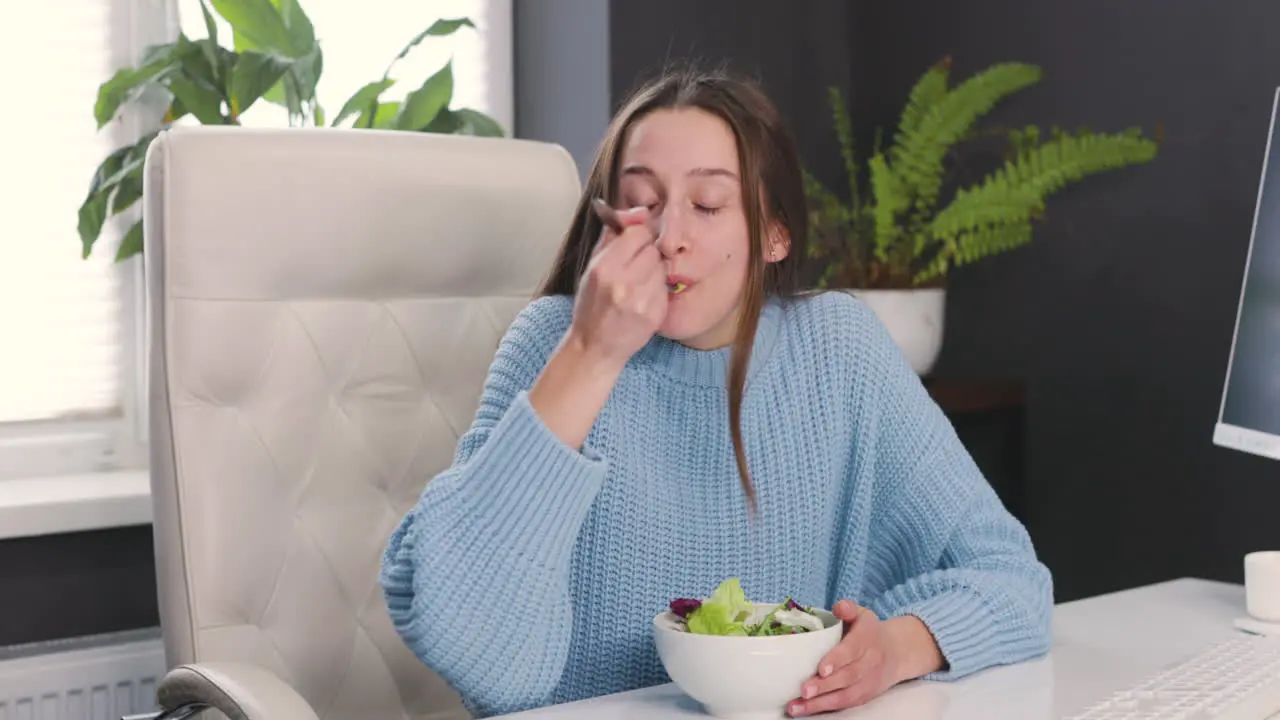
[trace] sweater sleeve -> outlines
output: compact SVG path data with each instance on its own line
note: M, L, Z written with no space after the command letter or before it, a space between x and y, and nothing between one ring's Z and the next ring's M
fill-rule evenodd
M873 474L871 512L862 590L863 601L881 618L915 615L929 628L945 659L944 668L927 679L952 680L988 667L1024 661L1046 653L1050 645L1053 587L1050 572L1037 558L1026 529L1006 509L959 440L950 423L878 323L869 333L873 338L867 397L872 397L870 419L874 429L866 447L862 472Z
M570 559L578 532L605 477L605 462L587 446L580 452L561 442L538 418L526 394L567 325L568 310L537 300L512 323L491 364L473 424L459 440L453 465L429 481L418 501L393 532L383 555L380 581L393 625L408 647L456 691L473 717L512 712L543 704L558 683L567 657L572 620L569 592Z

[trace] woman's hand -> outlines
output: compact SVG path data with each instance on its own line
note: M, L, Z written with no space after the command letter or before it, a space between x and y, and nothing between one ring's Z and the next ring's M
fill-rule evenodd
M802 697L788 705L788 713L793 716L808 715L860 706L879 696L896 684L922 676L943 667L943 658L929 630L918 618L907 616L881 621L871 610L859 607L851 601L842 600L833 607L833 613L845 623L845 633L840 643L819 662L818 675L802 685Z
M655 244L656 237L650 225L649 209L643 207L617 213L623 229L620 233L606 227L579 284L569 336L589 354L621 366L654 336L666 315L668 303L665 262Z
M567 332L530 389L528 397L535 412L553 434L572 448L581 448L629 358L655 335L667 313L666 271L650 225L648 208L618 213L622 233L606 229L591 258L575 298L574 317Z

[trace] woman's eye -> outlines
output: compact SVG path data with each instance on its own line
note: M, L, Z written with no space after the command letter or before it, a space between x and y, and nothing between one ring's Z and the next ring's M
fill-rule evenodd
M714 207L696 203L694 205L696 211L709 215L714 215L720 211L721 207Z

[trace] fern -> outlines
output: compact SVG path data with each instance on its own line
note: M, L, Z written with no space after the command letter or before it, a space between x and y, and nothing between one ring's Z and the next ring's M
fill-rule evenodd
M929 69L914 85L902 110L891 147L884 149L879 128L866 163L860 167L854 145L853 123L839 89L828 89L834 129L850 191L847 203L805 171L804 189L810 204L810 256L824 261L819 286L868 287L900 287L941 281L951 269L1028 244L1050 196L1087 176L1153 160L1159 147L1134 127L1121 133L1101 134L1084 129L1072 134L1055 127L1047 134L1034 125L1008 132L1009 148L1003 164L976 184L957 190L950 202L937 209L947 167L945 161L954 144L971 136L971 127L1002 99L1039 81L1042 72L1035 66L1016 63L996 64L949 90L950 61L946 58ZM864 182L869 193L864 207L860 194Z
M992 255L1015 249L1030 242L1034 233L1030 221L1017 221L1013 223L981 227L960 236L957 242L953 265L958 266L968 264Z
M818 203L818 211L827 223L838 225L843 225L849 221L850 210L843 205L837 197L809 172L806 169L803 173L804 188L806 195Z
M947 94L950 66L950 59L946 58L933 66L919 79L910 92L907 101L902 112L894 142L901 146L906 143L909 136L917 131L927 112Z
M917 198L916 207L919 212L928 212L935 203L942 184L944 173L943 160L952 146L968 133L972 125L1004 98L1039 81L1042 73L1038 67L1017 63L1004 63L992 66L967 80L932 104L920 120L918 126L905 132L891 151L893 166L907 191Z
M887 262L892 249L899 238L898 215L908 208L909 200L898 176L889 167L883 154L877 154L869 161L870 181L874 204L873 212L874 226L874 256L882 262Z
M1155 142L1142 137L1134 131L1112 134L1095 134L1089 133L1078 135L1059 134L1056 138L1036 147L1027 148L995 174L994 178L1005 178L1010 183L1027 188L1043 199L1086 176L1131 165L1149 162L1156 156L1157 146Z
M835 131L850 191L850 212L856 215L861 209L859 170L855 149L851 118L843 96L838 88L833 87L827 92Z
M1033 229L1030 220L1015 218L1012 222L979 226L961 234L953 241L944 242L930 263L912 279L915 284L925 283L943 276L952 268L971 263L993 255L1015 249L1032 241Z
M952 202L935 216L930 224L929 231L932 239L953 239L964 233L986 225L1029 221L1043 210L1043 199L1033 186L1013 184L1003 177L992 176L983 184L971 189L960 189Z
M1072 182L1078 181L1089 175L1152 160L1156 152L1156 144L1130 132L1107 135L1070 135L1058 132L1055 139L1036 147L1024 145L1018 156L990 175L980 184L970 189L960 189L949 205L935 215L931 224L931 234L935 239L950 238L987 224L1032 220L1042 212L1047 198Z

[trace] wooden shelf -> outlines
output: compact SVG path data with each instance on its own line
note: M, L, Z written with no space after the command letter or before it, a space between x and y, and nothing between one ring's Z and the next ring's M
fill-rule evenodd
M1026 403L1026 386L1021 382L979 381L940 378L924 378L924 384L934 399L946 413L979 413L1023 409Z

